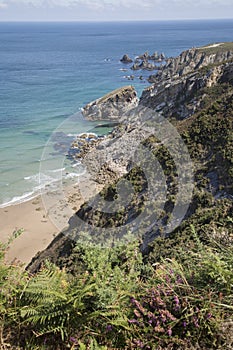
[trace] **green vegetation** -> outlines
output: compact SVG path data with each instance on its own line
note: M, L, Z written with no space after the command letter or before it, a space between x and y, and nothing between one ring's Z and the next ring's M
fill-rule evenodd
M189 226L186 231L192 238L192 249L188 249L185 242L180 243L175 257L155 259L156 250L168 242L164 239L157 242L153 252L144 261L136 243L111 249L103 249L87 245L78 245L75 249L77 254L82 254L81 271L74 274L47 263L34 276L17 267L4 265L4 252L7 246L1 246L0 277L1 297L0 302L1 312L0 325L1 349L117 349L183 349L200 347L202 349L230 349L233 341L232 335L233 275L233 253L231 247L216 239L205 244L199 239L194 226Z
M198 48L199 51L204 52L208 54L222 53L226 51L232 51L233 49L233 42L226 42L224 43L220 43L212 44ZM217 45L218 46L213 46L213 45Z

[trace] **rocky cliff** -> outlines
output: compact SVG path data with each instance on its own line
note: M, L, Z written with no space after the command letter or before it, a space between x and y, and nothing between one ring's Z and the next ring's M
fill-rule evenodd
M82 113L85 118L91 120L121 120L129 110L135 107L138 103L137 94L133 86L127 86L117 89L98 99L88 104L83 108Z
M212 44L203 47L190 49L183 52L177 57L168 59L165 65L160 66L158 73L154 75L151 75L149 79L151 83L156 83L170 79L175 79L182 76L206 66L217 64L228 61L233 59L233 43L218 43L216 44Z
M84 156L83 161L89 171L90 176L97 182L107 185L99 196L109 203L109 209L117 197L117 187L119 183L126 181L130 183L134 190L134 195L124 208L120 207L113 215L109 212L103 214L100 210L87 203L70 219L68 230L61 233L50 245L48 249L37 256L29 267L30 271L36 271L44 260L48 258L59 265L71 266L74 262L73 249L76 239L85 229L85 225L80 225L80 219L93 227L92 240L99 239L95 232L97 228L117 228L135 221L134 230L141 241L141 248L144 253L148 253L149 246L155 237L163 234L163 228L168 224L175 206L179 190L177 168L172 157L172 149L166 139L170 139L163 129L163 140L159 140L148 128L143 128L143 123L153 111L158 111L158 116L172 117L175 126L185 143L187 147L194 166L194 186L193 195L182 225L174 231L181 235L185 232L189 232L190 225L194 225L200 235L211 235L218 230L230 239L231 235L230 221L226 219L232 209L233 189L232 179L233 175L233 124L233 63L229 61L232 51L224 50L232 44L224 44L205 48L188 50L172 62L185 63L187 73L176 76L176 67L171 75L169 62L156 79L156 83L144 90L138 108L129 108L125 119L119 126L114 128L112 134ZM145 208L145 199L152 194L148 192L150 181L147 170L132 162L130 158L134 149L140 143L146 148L148 152L158 160L149 175L157 179L152 195L160 200L161 194L160 176L155 177L160 164L164 174L166 183L166 194L165 203L156 226L150 225L155 209L151 208L152 212L148 211L143 221L144 234L140 235L139 224L136 220ZM88 107L95 119L95 112L98 119L102 109L100 100L100 110L92 112L92 106ZM112 94L108 94L107 100L115 101L116 91ZM164 81L163 75L169 74L169 78ZM133 107L136 102L133 96ZM94 197L92 204L96 202Z
M184 119L201 109L208 89L225 80L225 81L232 84L233 46L232 42L225 44L215 44L200 48L192 49L185 51L175 58L168 59L166 65L162 66L156 75L150 77L150 81L154 84L144 90L140 99L140 104L151 108L163 114L167 118Z

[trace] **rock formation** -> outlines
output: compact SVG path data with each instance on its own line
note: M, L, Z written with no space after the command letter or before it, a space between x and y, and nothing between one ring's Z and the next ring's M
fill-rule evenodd
M150 76L149 81L152 83L156 83L170 79L174 79L206 66L217 64L228 61L233 59L233 43L220 43L218 44L213 44L208 46L197 48L193 48L185 51L181 53L178 57L172 58L167 59L166 64L161 66L157 74Z
M178 57L169 59L166 65L161 67L156 75L150 77L150 81L154 83L144 90L140 99L140 104L151 108L159 112L163 112L164 117L174 117L178 119L184 119L191 115L202 107L202 101L205 97L205 89L215 85L219 82L232 82L232 73L233 45L231 50L229 45L223 44L218 46L209 46L205 48L194 49L188 50L182 53ZM224 48L220 52L220 47Z
M102 97L88 104L83 108L82 113L85 118L89 120L121 120L128 111L135 107L138 103L137 94L135 90L132 86L126 86L121 88L117 89Z
M126 54L124 54L122 58L120 60L121 62L126 64L131 63L134 61Z
M159 68L152 63L145 59L143 60L142 61L138 63L134 63L132 67L130 68L133 70L145 70L152 71L157 69Z

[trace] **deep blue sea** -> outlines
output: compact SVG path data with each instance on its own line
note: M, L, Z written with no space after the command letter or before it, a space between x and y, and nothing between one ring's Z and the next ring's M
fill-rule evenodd
M193 21L97 23L0 23L0 206L22 201L35 195L43 184L47 184L54 179L47 174L42 174L41 179L43 183L39 182L40 162L44 148L54 130L62 131L61 123L65 121L70 116L78 112L82 106L91 101L116 88L130 84L135 86L139 95L147 83L138 79L141 74L146 78L150 73L140 72L135 72L135 80L130 82L124 77L133 73L130 69L126 72L122 71L123 65L119 61L123 54L127 53L133 57L146 51L152 53L156 51L163 52L168 56L174 56L191 47L204 45L213 42L233 41L233 20L210 20L206 21ZM72 130L64 130L68 134L77 134L81 132L93 130L95 123L88 122L78 117L78 122L72 124ZM65 176L76 176L78 172L65 163L63 169ZM55 167L50 171L54 173L60 170Z

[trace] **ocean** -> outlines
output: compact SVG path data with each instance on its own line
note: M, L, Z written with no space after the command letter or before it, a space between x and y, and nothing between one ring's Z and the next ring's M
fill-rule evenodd
M80 115L80 109L87 103L119 87L130 84L134 85L139 95L148 84L146 78L152 73L137 71L121 71L125 67L119 60L126 52L131 58L148 51L152 53L156 51L164 52L166 56L176 56L182 51L192 47L205 45L214 42L233 41L233 20L205 20L201 21L179 21L92 23L0 23L0 207L21 202L31 198L56 180L54 174L61 173L65 179L78 177L82 170L81 165L74 167L64 158L64 163L58 162L51 164L54 146L63 132L72 139L72 135L97 130L100 134L109 131L94 128L97 123L85 121ZM126 76L135 74L135 79L129 81ZM41 159L50 163L48 167L42 165ZM141 74L144 80L138 79ZM75 119L69 118L75 114ZM46 173L40 170L46 168Z

